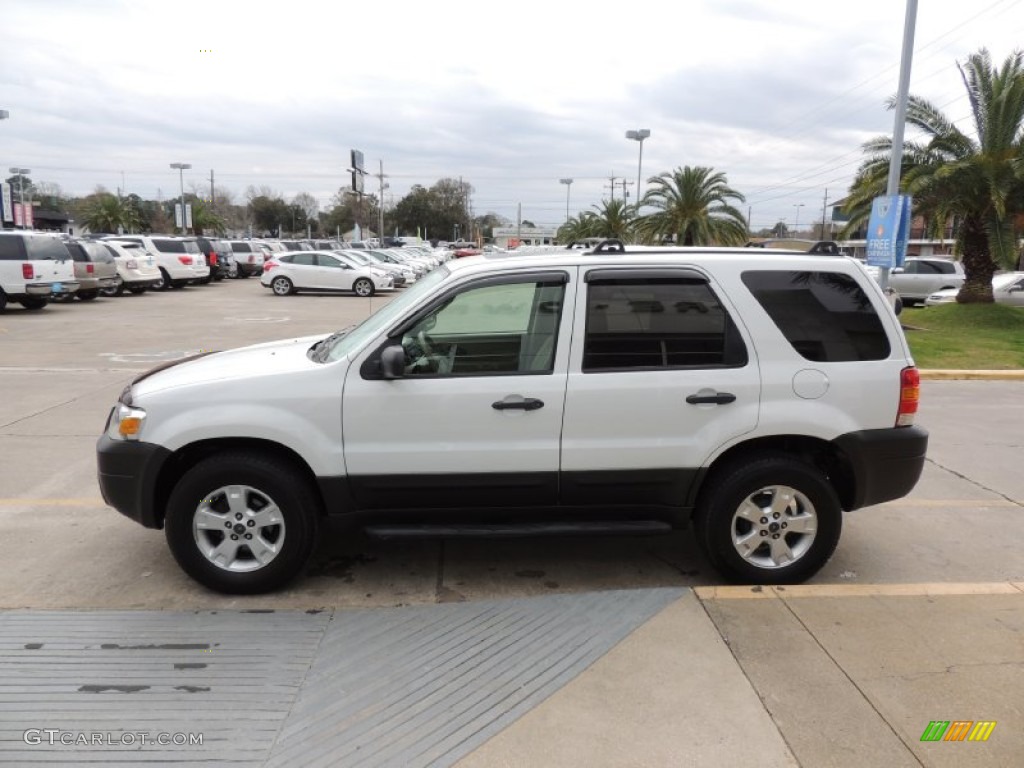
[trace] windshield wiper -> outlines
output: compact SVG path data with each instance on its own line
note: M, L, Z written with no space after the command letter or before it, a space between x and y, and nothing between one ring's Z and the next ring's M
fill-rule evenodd
M356 326L353 324L330 335L313 345L310 351L310 357L315 362L321 363L325 362L332 346L339 339L345 336Z

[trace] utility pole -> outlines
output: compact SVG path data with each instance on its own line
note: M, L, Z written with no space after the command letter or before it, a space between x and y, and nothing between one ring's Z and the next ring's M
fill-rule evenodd
M215 202L214 179L214 172L211 168L210 175L210 203L211 213L215 208Z
M379 172L378 176L379 182L379 233L378 231L379 246L383 248L384 214L384 192L385 186L384 182L385 176L383 170L383 161L379 159Z
M821 229L821 235L820 239L825 240L826 215L828 199L828 189L826 188L824 193L822 214Z
M615 197L614 198L615 193L616 183L618 177L614 176L609 177L610 185L605 187L606 189L610 188L611 192L611 201L614 201Z
M623 199L624 203L628 203L628 195L627 186L635 183L624 178L621 181L623 192Z

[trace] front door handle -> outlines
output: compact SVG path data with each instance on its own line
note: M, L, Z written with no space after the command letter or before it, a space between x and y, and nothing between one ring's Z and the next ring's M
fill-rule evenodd
M686 397L686 402L690 404L727 404L735 401L736 397L733 393L719 392L712 395L702 395L692 394Z
M544 406L544 402L535 398L527 398L517 395L509 395L505 399L493 403L492 407L497 410L519 409L529 411L536 410Z

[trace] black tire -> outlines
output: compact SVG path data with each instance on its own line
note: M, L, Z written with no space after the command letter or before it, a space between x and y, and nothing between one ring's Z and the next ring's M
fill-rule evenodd
M694 518L698 542L713 565L731 581L747 584L790 584L802 582L814 575L831 557L838 543L842 526L842 509L835 490L819 470L786 454L762 453L742 458L712 472L701 492ZM752 520L740 509L764 508L763 516ZM781 512L777 503L781 492L790 498ZM781 564L787 550L794 559ZM777 505L774 513L767 507L774 501Z
M353 292L360 297L369 297L373 296L375 289L372 281L366 278L358 278L353 284Z
M184 288L190 282L187 280L178 280L171 282L171 288L175 290L179 290Z
M284 276L277 276L271 282L271 289L274 294L278 296L286 296L295 292L294 286L291 280Z
M128 288L130 293L137 295L143 294L148 290L147 286L132 286Z
M189 576L210 589L229 594L259 594L279 588L297 576L306 563L315 543L321 505L307 478L293 466L262 454L241 452L215 455L201 461L183 475L170 495L165 522L166 540L177 562ZM247 531L260 531L267 536L249 534L251 540L277 545L279 549L266 564L260 566L244 538ZM236 547L232 569L213 563L199 543L208 548L226 544ZM228 502L225 490L229 486L245 488L243 504L235 501L238 518L228 514ZM268 501L275 504L280 514L280 523L259 525L261 507ZM217 522L217 526L194 530L194 523L200 510L206 519ZM220 518L238 526L237 534L219 530ZM225 540L230 535L241 535L237 545ZM242 527L255 522L255 527Z
M164 268L160 267L159 269L160 273L160 279L152 285L152 289L158 291L164 291L168 290L171 284L170 276Z
M125 289L125 284L123 280L120 276L116 276L116 286L100 289L101 296L110 297L114 297L121 296Z
M25 309L32 310L39 310L47 306L50 299L37 297L32 297L21 300L20 303Z
M7 297L4 291L0 288L0 312L4 312L8 301Z
M93 300L97 298L99 294L99 290L79 291L75 294L80 300L85 301L89 301Z

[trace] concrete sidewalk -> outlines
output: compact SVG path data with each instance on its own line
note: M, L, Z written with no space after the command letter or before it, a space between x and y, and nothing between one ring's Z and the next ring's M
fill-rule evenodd
M728 587L639 589L410 607L316 611L7 611L0 614L0 765L76 765L221 764L256 766L456 766L460 768L589 766L1020 766L1024 744L1024 584L830 585L770 588ZM988 741L920 741L931 721L995 721ZM126 733L203 733L202 746L108 743ZM57 744L25 736L27 729L60 731Z

